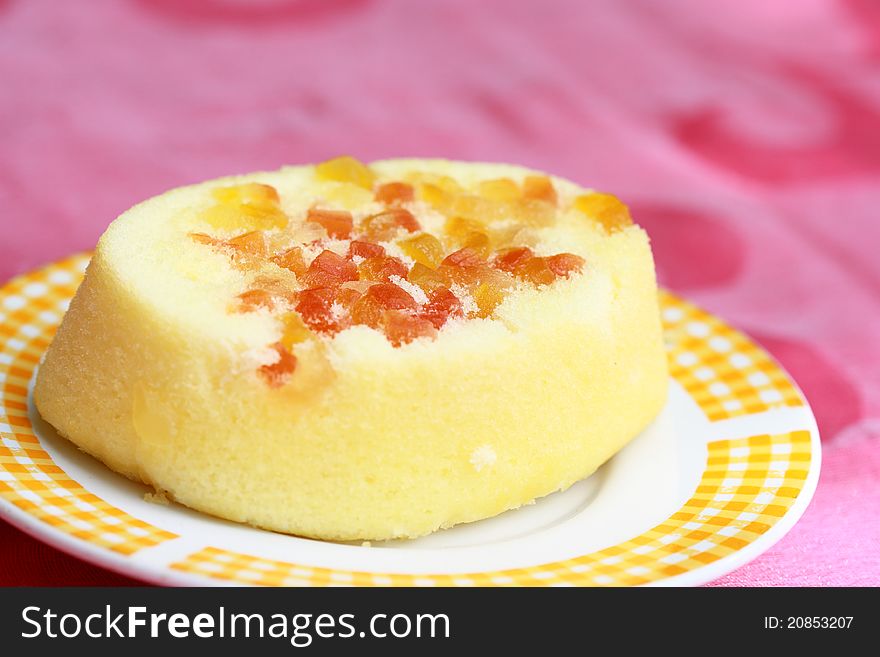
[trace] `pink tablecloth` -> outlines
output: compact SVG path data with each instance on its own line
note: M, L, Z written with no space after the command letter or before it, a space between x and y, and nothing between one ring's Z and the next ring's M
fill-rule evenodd
M401 154L521 162L624 196L653 235L661 281L756 336L790 369L814 405L823 437L824 467L815 500L798 526L766 555L717 582L722 585L880 585L880 173L880 5L873 0L557 1L257 0L134 0L79 2L0 0L0 280L93 244L108 222L132 203L168 188L218 175L316 160L347 151L365 159ZM43 547L0 522L0 583L113 583L125 581Z

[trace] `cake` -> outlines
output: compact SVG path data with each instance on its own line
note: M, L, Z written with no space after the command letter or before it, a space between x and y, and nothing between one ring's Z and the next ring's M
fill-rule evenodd
M33 397L40 413L60 434L113 469L193 509L270 530L329 540L377 540L421 536L442 528L490 517L567 487L591 474L651 422L664 404L667 380L650 240L617 197L584 189L569 181L512 165L405 159L364 163L347 156L322 163L219 179L176 189L134 206L115 220L101 237L84 278L39 369Z

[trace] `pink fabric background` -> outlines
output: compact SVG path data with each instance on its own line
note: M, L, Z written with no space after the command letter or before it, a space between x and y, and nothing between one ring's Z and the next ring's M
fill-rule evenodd
M0 280L93 245L109 221L134 202L169 188L224 174L317 160L345 152L367 159L404 155L511 161L542 168L624 197L653 237L661 282L728 319L761 341L794 374L814 406L823 437L824 466L815 500L794 530L765 555L716 583L720 585L880 585L880 215L880 4L871 0L557 1L257 0L132 0L77 2L0 0ZM116 584L127 580L55 552L0 522L0 584Z

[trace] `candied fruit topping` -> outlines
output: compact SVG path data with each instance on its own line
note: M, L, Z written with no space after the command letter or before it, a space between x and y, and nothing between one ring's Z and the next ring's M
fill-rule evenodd
M307 270L302 250L300 247L292 247L272 257L271 261L280 267L291 271L299 278L303 276Z
M577 196L573 203L573 207L599 223L610 233L620 231L633 223L627 206L615 196L603 193L593 193L593 194Z
M351 213L347 211L342 211L328 210L312 208L308 212L306 220L323 226L330 237L336 239L348 239L351 235L353 227L353 219Z
M411 258L416 262L433 269L438 267L444 256L443 246L435 236L428 233L422 233L422 234L399 241L398 244L405 255Z
M311 288L336 286L346 281L358 280L358 268L350 261L332 251L324 250L312 261L303 277L303 284Z
M390 282L392 276L406 277L408 272L407 267L400 259L388 256L376 256L365 259L357 268L361 280L375 281L380 282Z
M371 258L385 255L385 248L381 245L366 241L356 240L350 241L349 250L349 257Z
M376 176L367 165L350 156L342 156L317 164L315 171L319 179L353 184L371 190Z
M440 329L450 317L459 317L463 315L462 306L461 301L445 286L439 285L428 292L428 303L424 305L419 315L424 319L428 320L436 329Z
M557 277L561 277L568 278L571 273L581 271L586 261L582 257L568 253L561 253L547 258L547 265Z
M375 200L385 204L406 203L414 200L414 189L412 185L402 182L390 182L379 186L375 193Z
M388 340L396 347L422 337L433 337L436 333L436 329L433 323L426 319L396 310L387 310L383 313L381 322Z
M271 388L277 388L283 386L289 379L296 369L297 359L291 352L280 343L276 343L273 347L277 352L279 357L277 361L269 365L261 366L258 371L260 375Z
M523 184L523 197L530 199L536 199L550 204L556 206L558 201L557 193L551 180L545 176L529 175L525 177Z
M245 278L246 290L233 299L228 311L241 313L268 312L277 320L281 337L270 347L278 353L278 361L259 368L258 373L271 388L284 385L296 371L296 348L319 335L331 336L358 324L380 331L395 348L421 338L432 338L453 318L492 318L511 290L525 286L541 287L583 271L586 259L570 252L542 256L542 229L555 224L560 197L551 177L527 174L520 182L506 176L468 183L467 188L450 176L413 172L402 180L380 181L368 166L351 157L339 157L315 166L315 175L320 182L314 205L289 225L276 188L256 182L215 188L212 193L215 204L203 212L205 220L222 232L217 236L202 232L188 233L191 240L226 255ZM626 206L612 195L593 193L574 198L572 206L612 232L632 223ZM429 233L408 208L423 209L422 204L408 205L417 198L435 208L424 217Z
M216 204L206 210L202 216L211 225L216 228L233 230L238 229L264 230L279 229L287 227L288 219L280 207L280 198L274 187L258 183L247 183L245 184L214 189L212 195Z
M362 223L361 229L371 240L386 241L394 238L398 233L402 229L408 232L417 232L422 228L411 212L402 208L392 208L365 218Z

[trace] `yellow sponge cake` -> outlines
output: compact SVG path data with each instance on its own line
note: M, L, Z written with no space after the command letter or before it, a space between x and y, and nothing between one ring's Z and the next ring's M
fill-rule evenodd
M106 231L36 378L35 401L41 415L69 440L127 477L147 483L188 507L263 528L323 539L384 539L419 536L455 524L489 517L566 487L592 473L656 417L665 400L667 375L658 311L654 267L648 239L617 198L517 166L414 159L364 163L343 156L324 163L220 179L170 191L125 211Z

